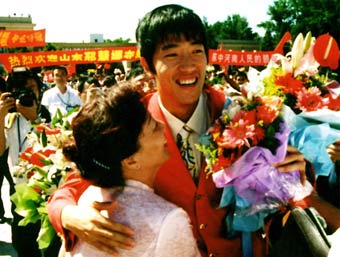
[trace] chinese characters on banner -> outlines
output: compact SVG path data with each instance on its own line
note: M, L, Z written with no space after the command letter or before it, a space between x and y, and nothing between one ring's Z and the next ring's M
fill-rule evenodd
M217 49L209 49L209 64L218 64L223 66L225 65L248 66L266 66L270 60L271 56L275 53L272 51L240 51Z
M59 51L32 52L24 53L18 53L0 54L0 63L2 63L9 72L14 66L38 67L47 66L75 64L97 63L120 62L124 60L130 61L134 61L139 60L140 56L136 46L130 46L128 47L98 48L94 49L67 50Z
M14 66L39 67L61 65L69 65L92 63L105 63L127 61L138 61L140 57L140 54L136 46L130 46L126 47L99 48L91 49L66 50L58 51L48 51L19 53L10 53L0 54L0 62L9 72ZM240 51L217 49L209 49L209 62L210 64L243 66L266 66L270 60L271 56L275 51Z
M45 40L45 29L41 29L43 30L0 30L0 48L6 48L27 47L42 47L46 45Z
M16 53L0 54L0 62L9 72L13 66L38 67L60 65L69 65L92 63L105 63L127 61L138 61L140 56L136 46L130 46L128 47L121 47L72 50L41 52ZM239 51L219 49L209 49L209 64L245 66L266 66L268 63L273 53L277 52L279 53L283 51L283 46L291 37L288 31L283 37L274 51ZM0 30L0 48L45 46L45 29L41 30Z

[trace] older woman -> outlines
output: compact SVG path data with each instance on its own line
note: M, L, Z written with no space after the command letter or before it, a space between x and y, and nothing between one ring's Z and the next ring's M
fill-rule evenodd
M152 118L144 106L141 95L127 82L123 82L118 86L107 89L105 96L98 96L96 100L84 105L72 122L75 143L64 148L65 155L77 163L82 177L94 183L85 190L78 202L78 206L87 206L95 202L113 202L106 211L102 211L103 215L129 227L134 231L134 242L132 249L119 249L119 256L180 256L185 257L200 256L192 231L189 218L184 210L156 195L153 191L153 182L158 169L169 157L166 139L164 133L164 126ZM95 256L113 256L95 248L80 240L69 254L76 257ZM117 253L113 248L112 254Z

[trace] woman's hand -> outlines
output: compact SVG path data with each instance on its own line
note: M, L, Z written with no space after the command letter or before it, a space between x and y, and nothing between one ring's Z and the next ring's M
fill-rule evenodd
M299 171L300 173L301 183L304 184L306 180L306 162L304 157L303 154L298 151L298 149L292 146L288 146L287 150L287 154L284 160L281 162L274 165L280 172L286 172Z
M115 208L115 203L101 203L95 202L92 206L82 207L71 205L65 206L62 212L62 224L65 229L69 230L85 242L95 247L112 255L118 255L117 248L130 249L134 246L134 241L132 237L135 233L130 228L115 222L105 217L100 211L106 211Z

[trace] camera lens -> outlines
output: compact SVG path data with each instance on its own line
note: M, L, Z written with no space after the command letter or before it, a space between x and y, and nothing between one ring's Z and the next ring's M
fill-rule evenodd
M27 92L23 93L18 96L19 103L24 106L27 107L32 107L34 102L34 96L31 94Z

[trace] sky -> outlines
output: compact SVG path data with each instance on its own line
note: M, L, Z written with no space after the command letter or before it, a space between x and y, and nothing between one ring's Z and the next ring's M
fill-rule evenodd
M0 7L0 16L9 16L26 17L30 15L35 26L35 30L42 29L46 29L46 42L90 42L90 34L103 34L104 38L113 40L118 38L131 39L131 42L135 42L134 32L139 20L149 11L160 5L172 3L179 4L193 9L201 18L205 17L210 25L218 21L225 21L229 15L237 14L247 19L250 27L256 32L263 36L264 30L257 28L257 24L268 20L269 16L267 15L268 7L273 4L274 0L181 0L177 1L155 0L59 0L52 1L40 0L10 0Z

